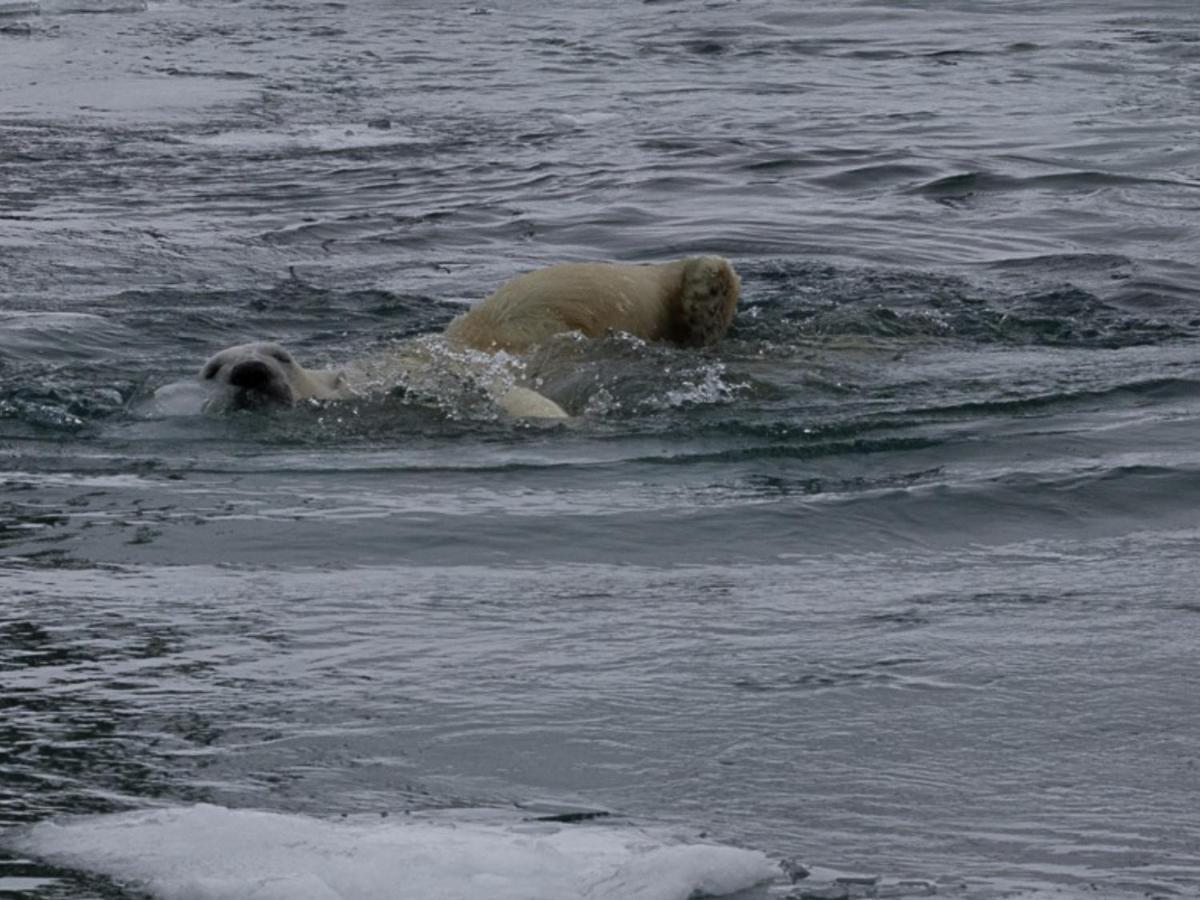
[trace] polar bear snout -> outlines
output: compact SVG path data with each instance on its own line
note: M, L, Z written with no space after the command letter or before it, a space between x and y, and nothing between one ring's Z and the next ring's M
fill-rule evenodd
M267 364L258 360L251 360L238 363L230 369L228 380L232 386L250 389L262 389L273 379L274 374Z
M302 393L294 383L301 378L302 372L287 351L273 343L259 342L229 348L210 358L202 369L200 375L201 380L227 388L224 404L236 409L280 405L292 405Z
M198 374L199 380L214 389L212 402L207 408L214 410L235 409L254 409L273 406L290 406L305 400L344 399L355 395L340 371L332 370L309 370L300 365L289 351L274 342L252 342L227 348L210 357Z
M256 405L266 402L277 402L289 406L293 401L293 393L282 371L262 360L253 359L236 363L228 371L227 382L232 387L238 389L238 400L243 405Z

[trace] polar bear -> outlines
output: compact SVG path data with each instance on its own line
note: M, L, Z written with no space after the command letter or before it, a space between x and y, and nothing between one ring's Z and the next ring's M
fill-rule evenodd
M648 341L666 341L693 347L709 346L720 340L731 324L740 294L740 280L728 261L718 256L696 256L658 264L568 263L528 272L505 283L486 299L450 322L442 336L450 351L467 351L458 364L467 366L480 355L513 359L560 333L577 332L593 338L611 331L625 332ZM200 370L200 381L229 388L233 406L289 405L305 399L333 400L359 396L370 366L352 363L341 370L312 370L302 367L286 349L272 342L253 342L230 347L212 356ZM564 418L568 415L556 402L505 374L505 367L475 365L485 390L502 410L515 417ZM392 370L409 371L428 367L433 363L431 345L410 340L389 355Z
M251 342L226 348L209 359L199 373L202 383L225 386L229 391L223 396L224 405L237 409L253 409L274 406L288 406L304 400L339 400L362 396L365 385L379 381L377 373L382 369L394 375L434 368L438 351L436 344L414 342L382 360L364 360L337 370L315 370L302 367L284 347L272 342ZM497 368L477 366L476 378L493 401L509 415L527 418L567 418L568 414L555 402L534 390L513 382L503 365ZM470 357L445 355L442 360L451 360L456 368L461 369L475 361Z

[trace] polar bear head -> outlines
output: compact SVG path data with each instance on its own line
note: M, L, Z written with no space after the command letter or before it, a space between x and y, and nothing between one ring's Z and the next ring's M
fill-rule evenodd
M350 391L341 372L327 370L309 370L299 365L289 351L274 342L252 342L227 348L212 356L199 371L200 380L206 384L223 386L229 389L229 398L233 408L252 408L276 405L291 405L303 399L337 399L347 397Z

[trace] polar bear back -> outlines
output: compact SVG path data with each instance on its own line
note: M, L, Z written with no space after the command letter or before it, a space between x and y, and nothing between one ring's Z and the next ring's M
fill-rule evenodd
M736 307L740 286L729 262L719 257L694 257L661 264L567 263L527 273L508 281L477 306L454 320L447 328L448 339L480 350L522 352L556 334L575 331L594 338L612 330L628 332L646 340L665 340L697 347L717 342L728 328Z

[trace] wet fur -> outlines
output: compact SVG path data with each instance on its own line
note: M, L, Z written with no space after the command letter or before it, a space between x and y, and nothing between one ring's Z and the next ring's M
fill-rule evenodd
M570 263L532 271L506 282L481 303L454 319L443 334L448 348L522 354L555 335L573 331L597 338L611 331L626 332L648 341L666 341L689 347L707 347L719 341L730 326L740 294L740 280L726 259L703 255L660 264ZM200 379L229 386L240 399L236 405L261 405L272 402L293 403L307 399L340 399L355 396L355 370L308 370L299 365L284 348L266 341L229 347L205 362ZM484 386L503 410L516 417L559 418L568 416L557 403L531 389L491 375ZM394 354L394 368L414 370L429 363L428 349L413 345Z
M447 339L480 350L522 353L555 334L577 331L596 338L610 331L627 332L648 341L668 341L686 346L706 346L716 343L730 327L740 293L740 282L731 265L723 258L704 255L661 264L567 263L533 271L508 281L480 304L452 321L446 330Z

